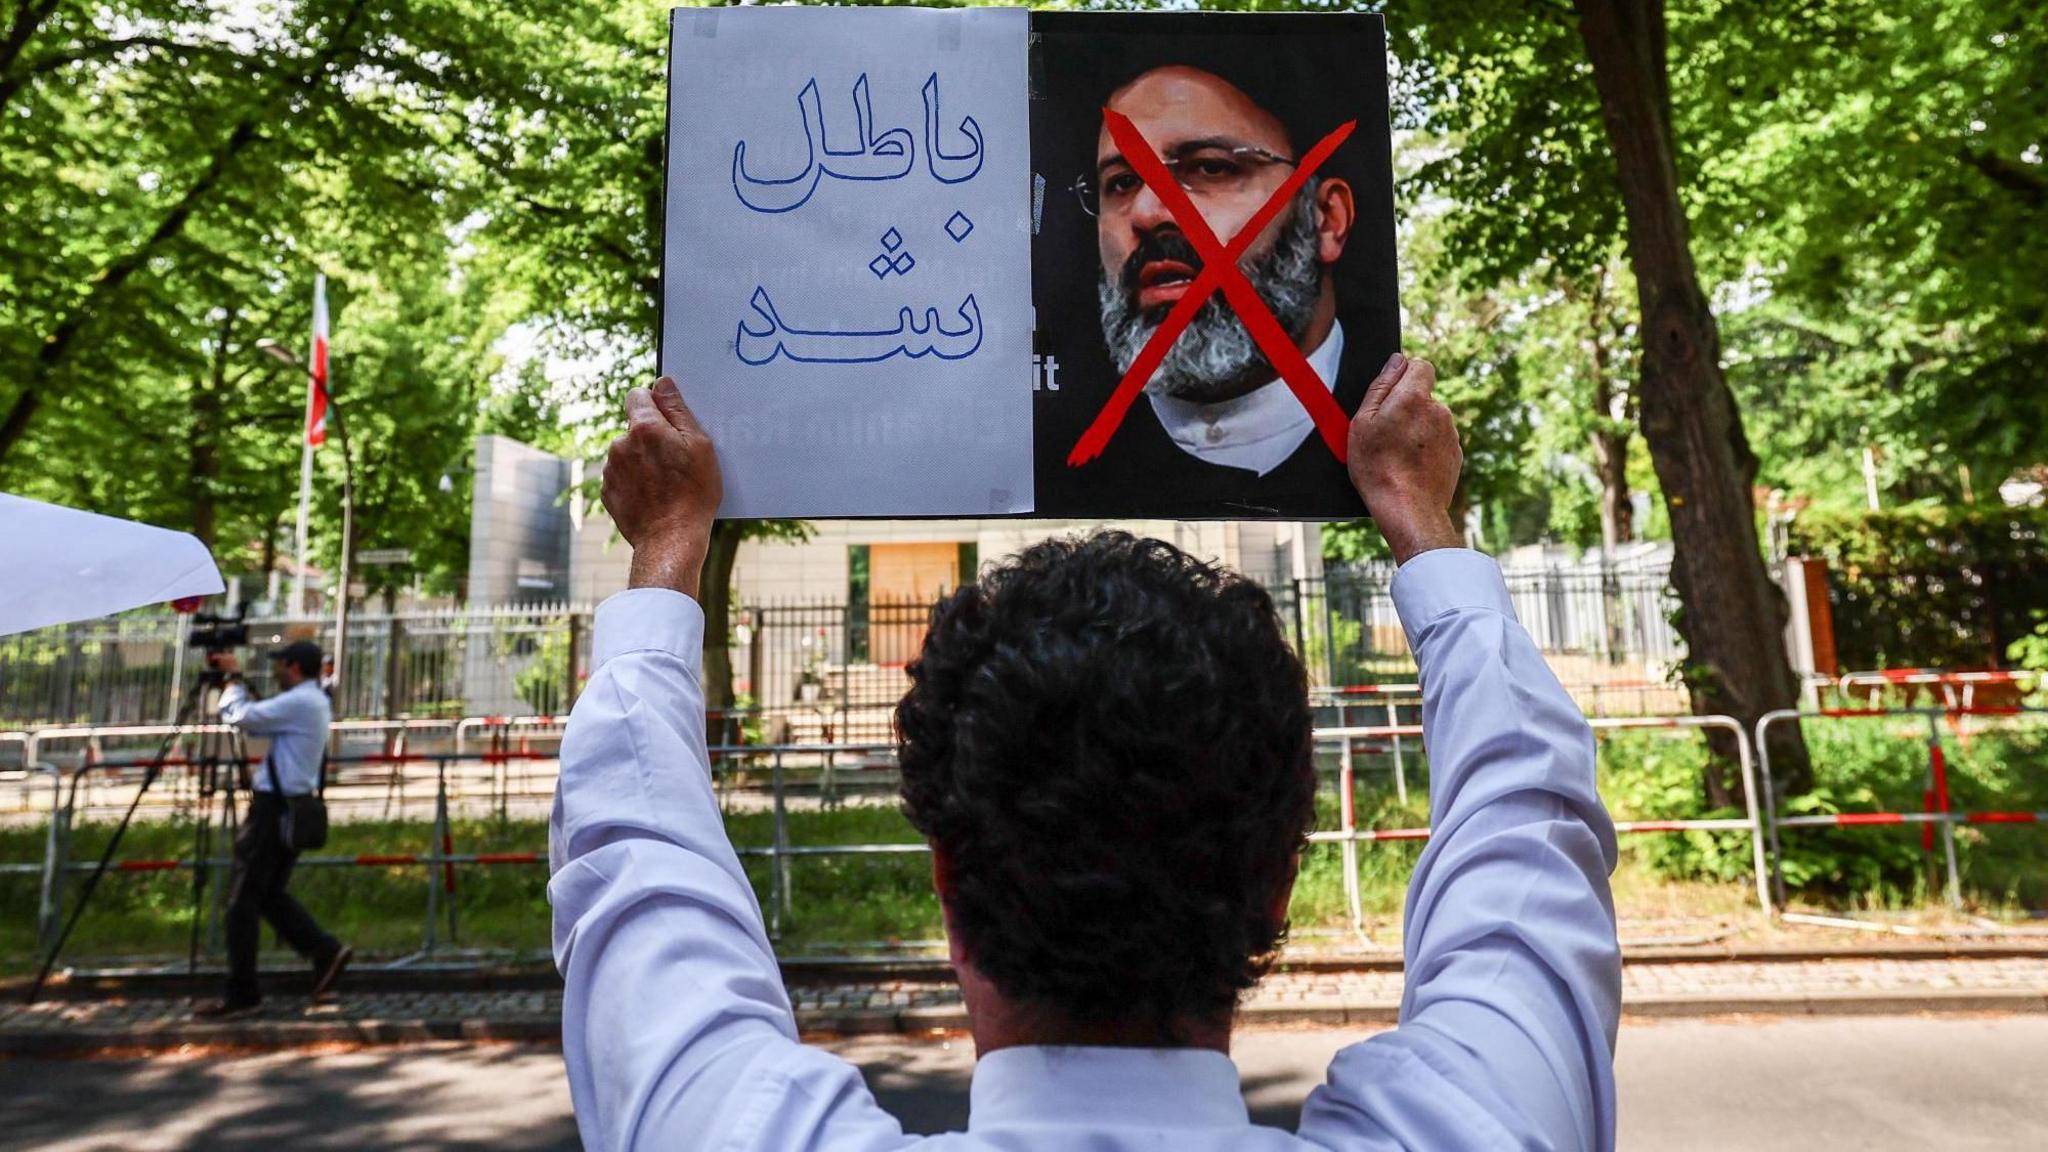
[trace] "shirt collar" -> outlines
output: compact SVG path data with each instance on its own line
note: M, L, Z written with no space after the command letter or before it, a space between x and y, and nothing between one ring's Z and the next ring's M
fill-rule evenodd
M1263 477L1284 463L1314 431L1313 419L1283 380L1277 378L1241 397L1207 404L1148 393L1148 397L1163 428L1180 449L1209 463L1250 470ZM1334 390L1344 339L1341 322L1335 322L1327 338L1308 356L1308 363L1327 389Z
M970 1089L969 1130L1047 1126L1116 1129L1244 1127L1250 1125L1237 1068L1228 1056L1211 1050L1186 1048L1160 1049L1089 1046L1024 1046L1000 1049L978 1059Z

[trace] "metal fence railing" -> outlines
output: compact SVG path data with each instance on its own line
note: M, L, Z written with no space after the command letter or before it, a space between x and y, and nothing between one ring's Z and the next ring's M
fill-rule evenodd
M591 605L558 605L358 613L351 616L338 718L451 718L489 714L565 714L588 670ZM903 668L919 651L930 612L930 600L876 601L844 598L748 603L733 608L730 657L737 703L761 729L745 733L754 742L834 742L889 739L889 712L906 685ZM0 638L0 728L170 722L199 665L180 616L141 612ZM1663 670L1677 659L1681 646L1667 618L1672 602L1665 570L1545 569L1509 569L1506 580L1518 614L1565 681L1607 690L1607 700L1580 699L1593 713L1669 711L1676 697L1663 689ZM1391 564L1332 565L1322 578L1275 583L1269 590L1315 685L1328 689L1413 680L1415 666L1393 606ZM252 618L248 623L253 646L304 636L333 651L332 618ZM245 654L245 671L265 691L270 668Z
M483 712L548 713L566 710L574 697L571 690L588 650L588 609L579 605L352 614L349 623L343 698L336 701L336 716L366 718L458 717ZM0 727L147 724L172 721L201 664L201 654L186 644L186 618L150 610L0 637ZM263 647L289 639L312 638L333 652L333 618L251 618L247 622L252 647ZM270 691L271 668L243 652L244 671L258 691Z
M337 747L369 737L383 744L331 759L327 799L338 820L404 818L428 826L416 851L386 846L373 855L309 854L297 862L307 868L421 869L425 909L419 949L402 964L459 940L460 875L465 869L545 865L545 845L458 850L450 819L464 810L542 817L555 786L562 726L555 717L472 717L428 727L360 727L335 733ZM899 787L892 745L842 742L834 745L710 746L713 781L727 810L769 813L768 835L734 845L737 855L766 865L764 907L771 936L777 939L796 902L791 873L803 861L824 857L875 859L929 851L906 825L899 841L801 843L791 833L788 815L795 806L834 808L857 796L893 795ZM170 728L48 731L25 734L37 774L35 808L47 817L42 860L0 861L0 881L39 884L36 938L44 948L53 941L75 882L95 866L71 845L76 822L117 812L132 801ZM195 946L220 949L222 903L236 805L229 761L174 745L144 818L180 815L199 820L194 852L178 856L125 855L112 863L118 875L181 872L194 875ZM1338 797L1337 826L1313 832L1309 840L1340 852L1345 901L1354 932L1362 930L1360 845L1430 837L1428 824L1394 826L1360 821L1356 804L1366 761L1389 768L1389 781L1404 809L1412 779L1397 750L1405 740L1412 754L1422 753L1419 724L1316 729L1318 776ZM1766 808L1758 803L1749 734L1728 716L1592 719L1596 734L1623 729L1726 730L1738 749L1745 808L1741 815L1709 819L1622 819L1615 826L1621 834L1735 833L1747 840L1758 908L1769 916ZM1426 768L1417 757L1412 785L1426 788ZM438 749L411 751L402 744L410 736ZM261 760L257 750L243 749L243 764Z

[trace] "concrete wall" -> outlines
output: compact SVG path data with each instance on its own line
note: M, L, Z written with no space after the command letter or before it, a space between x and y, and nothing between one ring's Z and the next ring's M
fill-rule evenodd
M476 440L468 594L470 602L481 605L558 601L569 598L569 553L573 530L570 507L562 500L573 479L569 461L503 436L485 435Z

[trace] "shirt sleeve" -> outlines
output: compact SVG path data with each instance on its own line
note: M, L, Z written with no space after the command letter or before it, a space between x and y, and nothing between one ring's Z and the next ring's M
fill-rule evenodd
M259 699L253 697L243 682L235 681L223 688L218 707L221 719L248 734L269 736L291 729L297 709L296 702L289 699L289 693L281 692L269 698Z
M1616 1124L1612 1062L1620 1009L1621 961L1608 878L1617 859L1613 825L1596 793L1592 730L1515 618L1496 564L1481 554L1461 549L1428 551L1404 564L1394 582L1393 596L1419 665L1430 772L1432 837L1411 880L1405 911L1406 984L1398 1028L1341 1051L1303 1109L1302 1136L1326 1147L1583 1149L1611 1152Z
M710 776L700 669L703 617L697 602L672 591L636 588L601 604L593 627L593 674L570 714L549 832L554 956L565 981L562 1046L582 1143L593 1150L634 1148L775 1149L892 1149L909 1143L897 1121L878 1108L855 1067L801 1043L754 892L725 833Z

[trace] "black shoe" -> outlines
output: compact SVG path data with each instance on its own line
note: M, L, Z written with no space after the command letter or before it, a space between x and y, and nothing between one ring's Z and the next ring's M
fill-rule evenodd
M315 979L310 996L316 1000L326 995L333 987L352 959L352 948L343 944L339 949L324 961L315 965Z
M261 998L226 997L220 1000L210 1001L196 1006L193 1012L194 1019L213 1020L228 1020L251 1016L261 1009Z

